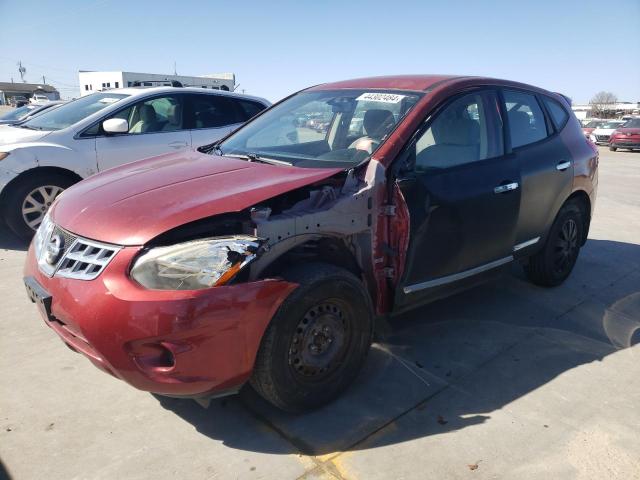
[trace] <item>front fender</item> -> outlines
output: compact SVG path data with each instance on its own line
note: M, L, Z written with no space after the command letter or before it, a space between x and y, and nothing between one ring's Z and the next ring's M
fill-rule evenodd
M16 174L19 174L37 167L54 167L66 170L74 173L82 178L85 178L98 172L94 161L88 161L78 152L66 146L54 143L40 142L31 142L1 146L0 151L11 153L0 165L0 167Z

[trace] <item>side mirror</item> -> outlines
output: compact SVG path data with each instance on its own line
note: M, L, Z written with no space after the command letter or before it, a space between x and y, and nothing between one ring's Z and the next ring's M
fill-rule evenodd
M123 119L111 118L112 119L105 120L102 124L103 130L107 133L115 134L122 133L128 133L129 129L128 121Z

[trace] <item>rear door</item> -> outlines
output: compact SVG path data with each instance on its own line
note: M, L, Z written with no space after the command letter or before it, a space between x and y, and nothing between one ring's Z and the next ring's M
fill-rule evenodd
M573 165L571 153L560 132L567 124L568 114L558 102L548 97L521 90L504 89L502 92L504 109L506 113L508 145L511 149L521 173L522 198L514 247L518 255L525 255L540 246L544 233L549 227L562 203L571 193L573 178ZM545 116L544 101L548 112Z
M497 91L486 89L464 94L453 99L429 120L405 153L408 167L396 179L408 207L410 216L410 238L403 276L396 297L396 306L402 307L438 296L466 279L511 261L520 201L520 177L518 167L513 158L504 154L503 127L499 112Z
M189 149L191 145L191 137L189 132L185 127L183 95L161 95L138 102L106 118L121 118L127 120L129 125L129 132L122 134L107 134L99 127L99 133L96 139L96 148L99 170L104 170L116 166L145 158L171 152Z

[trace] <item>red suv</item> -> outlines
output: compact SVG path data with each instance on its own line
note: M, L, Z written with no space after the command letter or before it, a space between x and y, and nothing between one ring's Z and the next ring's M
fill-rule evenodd
M173 396L202 397L234 393L246 384L282 410L300 411L328 403L354 380L369 350L376 318L405 311L493 277L512 261L522 263L530 279L538 285L557 286L569 275L586 240L596 195L598 153L583 134L564 96L519 83L475 77L431 76L394 76L345 81L309 88L281 101L226 138L193 152L168 154L112 169L83 181L61 194L33 239L24 271L29 297L38 304L45 321L70 348L87 356L96 366L140 389ZM299 121L304 115L318 120L312 127Z
M625 123L611 134L609 141L609 148L611 151L615 151L619 149L630 149L628 150L640 149L640 118L632 118Z

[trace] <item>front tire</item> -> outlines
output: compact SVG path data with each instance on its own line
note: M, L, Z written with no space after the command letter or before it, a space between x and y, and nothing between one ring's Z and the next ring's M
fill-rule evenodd
M614 152L617 151L617 147L610 146L609 149L609 150Z
M27 241L32 237L55 198L75 182L70 177L54 173L30 175L18 180L16 184L12 185L6 195L6 203L3 214L7 224L16 235Z
M373 328L373 311L369 295L361 281L350 272L332 265L320 263L310 263L291 268L283 273L284 279L300 284L282 304L265 332L256 360L250 385L262 397L280 409L291 412L301 412L319 407L331 401L350 385L359 372L368 352L372 340Z
M577 260L583 237L584 225L583 213L578 204L572 201L564 205L559 212L549 232L544 246L542 250L530 258L528 263L525 267L525 271L529 279L535 284L542 286L551 287L559 285L569 276Z

